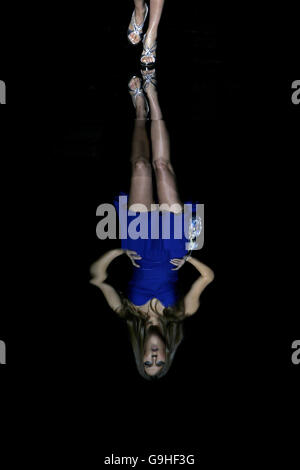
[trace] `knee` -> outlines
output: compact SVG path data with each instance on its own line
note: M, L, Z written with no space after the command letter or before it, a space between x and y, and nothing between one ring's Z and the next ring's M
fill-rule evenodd
M143 157L141 157L132 162L132 168L134 173L138 175L149 175L149 172L151 175L151 166L148 160Z
M153 168L156 173L160 173L173 172L172 165L171 167L170 161L157 159L153 161Z

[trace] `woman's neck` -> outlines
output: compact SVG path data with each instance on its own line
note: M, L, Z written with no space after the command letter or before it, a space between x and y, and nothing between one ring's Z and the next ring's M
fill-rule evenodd
M147 314L151 313L156 314L163 314L164 306L158 299L154 298L148 300L145 304L140 306L136 306L140 311L145 313Z
M149 307L147 314L146 328L148 329L151 326L158 326L160 329L161 327L161 323L159 319L159 317L163 314L155 310L154 311L150 302ZM155 307L156 309L156 306Z

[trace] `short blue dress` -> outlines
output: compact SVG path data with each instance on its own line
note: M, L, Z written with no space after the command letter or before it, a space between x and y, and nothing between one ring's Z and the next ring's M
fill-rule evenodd
M171 258L182 258L188 253L187 246L189 241L184 232L184 226L189 223L191 217L195 212L195 203L188 202L183 213L177 214L170 212L156 210L152 211L135 213L128 210L128 193L122 193L113 200L119 217L121 244L122 249L135 251L143 258L135 261L141 267L133 269L133 275L128 284L126 295L134 305L141 306L151 299L156 297L166 307L173 306L177 300L176 286L178 279L178 270L171 270L177 266L170 263Z

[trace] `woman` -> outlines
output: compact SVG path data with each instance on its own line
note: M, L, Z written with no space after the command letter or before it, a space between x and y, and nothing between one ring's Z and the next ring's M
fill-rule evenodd
M131 162L132 170L128 205L122 206L116 199L115 203L121 224L122 216L126 211L127 223L126 228L136 216L136 212L143 214L147 224L147 238L122 238L122 248L109 251L91 266L92 283L101 289L110 307L121 317L126 320L138 370L143 377L148 379L161 377L167 373L174 358L175 353L183 337L183 321L198 310L200 294L213 279L214 275L211 269L188 254L186 242L189 240L184 236L179 239L174 236L175 221L183 225L186 218L178 192L175 175L170 159L169 137L159 104L156 86L155 71L142 71L143 79L143 88L140 77L133 77L129 83L129 89L136 111L132 144ZM110 285L106 283L108 265L121 254L126 254L130 259L134 267L133 276L128 285L127 298L120 294ZM178 300L177 293L178 271L187 262L191 263L200 274L199 278L193 283L184 298ZM165 240L159 225L165 214L171 219L169 236ZM150 151L146 127L146 118L149 108L151 115L152 166L151 168ZM156 181L159 207L154 203L152 182L152 167L154 172ZM156 237L151 236L155 231Z
M149 22L147 31L143 38L143 49L140 61L142 66L150 66L154 65L156 60L157 36L158 27L160 20L164 4L164 0L150 0L150 7L148 10L148 6L144 0L134 0L135 6L128 29L127 34L128 40L132 45L136 45L140 43L142 39L143 28L149 11Z

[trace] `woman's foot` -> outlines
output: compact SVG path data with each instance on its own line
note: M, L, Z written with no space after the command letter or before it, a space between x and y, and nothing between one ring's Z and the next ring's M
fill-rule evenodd
M135 7L128 29L128 33L127 33L129 41L134 45L138 44L141 40L142 36L142 29L144 25L148 12L148 8L147 4L143 3L145 4L141 7Z
M157 86L156 73L155 69L147 70L141 70L141 72L143 79L143 89L145 93L149 96L157 93Z
M156 72L155 69L147 69L141 71L143 78L143 89L147 97L149 103L150 109L151 121L162 120L163 116L161 110L158 97L157 88Z
M157 35L152 32L147 32L144 37L143 40L143 51L140 60L141 64L145 66L155 64L156 58L156 50L157 44L156 39Z
M149 106L141 85L141 80L139 77L133 76L129 82L128 84L129 92L132 98L133 104L136 109L136 117L139 119L144 119L147 117L149 110Z

